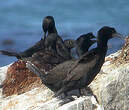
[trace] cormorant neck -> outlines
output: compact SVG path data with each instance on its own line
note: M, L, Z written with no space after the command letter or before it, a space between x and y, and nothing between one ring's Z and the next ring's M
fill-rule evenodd
M98 39L97 43L97 47L99 48L103 48L102 49L109 47L107 46L108 40L106 39Z
M48 33L57 33L56 27L52 27L54 28L48 29Z
M105 40L103 41L98 41L97 43L97 47L99 51L99 53L101 57L105 57L108 49L107 42L109 41Z

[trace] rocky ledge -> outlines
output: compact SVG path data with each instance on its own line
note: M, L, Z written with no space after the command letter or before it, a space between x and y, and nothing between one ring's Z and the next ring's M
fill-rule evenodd
M72 96L74 100L72 100L68 97L62 98L64 99L57 98L53 98L53 92L48 89L47 87L43 86L39 86L27 92L20 94L21 95L16 94L11 96L5 97L2 94L2 88L1 86L0 93L0 110L129 110L129 35L126 39L126 42L122 49L119 51L106 57L105 62L100 72L89 86L89 87L91 91L90 92L84 91L86 95L81 97L77 97L73 94L77 92L76 91L72 91L71 96ZM3 82L6 77L7 70L10 65L3 67L0 68L0 84Z

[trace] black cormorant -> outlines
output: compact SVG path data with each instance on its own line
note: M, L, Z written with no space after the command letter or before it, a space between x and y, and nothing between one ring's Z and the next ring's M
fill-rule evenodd
M51 16L46 16L43 20L42 26L44 33L44 38L40 38L42 39L35 44L35 45L28 49L23 52L18 53L14 52L4 51L6 50L0 50L0 54L11 56L15 56L17 59L21 59L25 58L30 57L35 53L42 50L42 51L47 50L53 51L58 53L61 56L67 59L70 59L70 57L71 59L70 54L68 50L64 44L64 43L61 37L60 36L59 37L55 26L55 22L53 17Z
M4 50L0 50L0 54L3 54L4 55L16 57L17 59L21 59L25 58L30 57L35 53L41 50L44 50L44 38L40 38L42 39L39 41L34 45L28 49L23 52L18 53L16 52L11 52ZM45 28L45 26L49 24L49 19L48 21L46 16L43 20L42 27L42 28L44 32L44 37L46 37L46 33L48 28ZM44 23L45 25L43 29L43 27Z
M104 62L108 47L107 44L109 39L113 38L113 37L118 35L118 34L114 28L106 26L104 26L98 31L97 40L97 47L89 51L82 55L79 59L75 60L70 60L60 64L55 67L51 70L47 72L45 73L47 74L42 74L42 73L39 68L38 68L33 64L31 62L27 62L26 67L27 65L27 68L34 72L38 76L42 78L43 83L51 89L56 91L56 95L55 96L59 95L62 93L66 93L69 91L76 89L81 89L87 86L92 82L95 77L99 72Z
M21 60L19 60L11 65L9 68L10 71L11 69L11 72L7 72L7 76L3 83L2 82L3 88L3 92L1 93L8 95L6 96L17 93L20 94L22 90L22 92L24 92L24 88L21 88L22 84L26 83L27 85L24 85L25 88L28 88L27 90L32 89L27 87L29 86L26 86L33 83L32 82L27 80L35 75L31 72L25 67L26 61L30 61L35 64L39 69L40 67L40 71L44 74L48 71L55 67L57 65L69 59L69 55L67 58L67 52L63 51L66 48L68 48L68 51L70 54L69 49L73 47L74 47L73 43L69 43L72 41L67 41L67 43L63 42L61 38L58 36L57 31L56 32L54 28L53 31L50 31L49 28L48 29L48 33L45 33L46 35L45 41L48 41L43 44L47 43L45 44L49 47L43 47L47 49L43 49L37 52L35 52L30 56L32 57L25 57ZM52 41L52 46L51 44L46 44L50 41L51 37L54 37L51 35L57 36L57 41L55 39L54 42L56 41L56 50L55 48ZM36 79L32 81L36 81L32 84L38 84L39 83L39 79L36 78ZM14 78L15 82L9 82L7 81L12 80L12 76ZM23 73L23 75L22 79L21 78L20 81L18 76L22 75ZM14 85L16 85L16 87L14 88L9 88ZM13 90L15 89L19 91L17 91ZM44 42L44 39L41 40ZM88 42L87 42L85 43L90 43ZM63 55L63 56L61 55L62 53ZM25 80L22 80L23 78ZM49 25L50 21L48 24ZM46 19L48 19L47 17ZM50 27L48 26L46 27ZM55 36L54 38L56 38ZM20 68L20 72L19 70Z
M51 70L52 68L61 63L65 61L67 61L67 59L61 56L59 56L61 55L52 51L47 50L45 51L40 51L36 53L33 54L32 57L23 59L26 61L30 61L35 64L39 66L37 67L42 69L40 70L44 70L42 72L45 70L46 71L45 67L48 65L49 65L47 71ZM93 39L93 41L90 39L94 38L94 35L92 34L88 34L90 33L82 35L79 37L79 38L83 36L84 37L87 37L84 39L84 38L81 40L81 44L82 43L86 43L88 45L83 45L86 46L88 47L84 47L88 49L90 44L93 44L93 42L95 43ZM76 40L72 40L68 39L70 40L66 40L65 39L64 44L69 50L69 53L71 53L70 50L71 49L76 46L75 45L77 46L78 45L74 43L76 43ZM82 41L83 39L84 40L86 41L85 42ZM78 44L82 45L79 43L79 42L78 40ZM86 53L87 51L83 49ZM47 36L46 40L48 38ZM70 61L72 59L71 57ZM85 40L86 39L87 38L87 40Z

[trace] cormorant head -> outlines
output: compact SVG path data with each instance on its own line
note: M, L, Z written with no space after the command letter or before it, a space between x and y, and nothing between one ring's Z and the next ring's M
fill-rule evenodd
M76 48L77 46L76 51L78 55L79 56L83 55L86 51L87 52L91 45L95 43L96 41L97 40L92 40L93 38L97 38L92 34L94 33L89 32L91 33L84 34L79 37L76 41Z
M92 32L89 33L81 35L79 38L78 37L76 41L77 45L84 45L91 44L95 43L96 40L92 40L94 41L93 43L91 39L96 38L93 34ZM85 47L84 46L84 48L85 48Z
M109 26L105 26L101 28L98 32L98 41L101 40L108 40L114 37L120 37L121 39L122 35L118 33L117 32L115 29L116 28L108 27Z
M42 27L45 34L45 36L48 30L53 30L54 27L55 29L55 22L53 17L51 16L46 16L43 20Z

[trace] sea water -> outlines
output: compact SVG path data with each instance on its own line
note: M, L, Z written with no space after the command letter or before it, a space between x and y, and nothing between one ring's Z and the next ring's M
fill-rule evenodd
M4 49L6 50L19 52L23 51L31 46L41 39L42 35L43 37L42 26L41 28L43 18L46 16L50 15L54 17L56 22L56 26L59 34L64 39L75 39L81 35L89 32L93 32L96 36L98 30L103 26L110 26L115 27L117 31L125 36L129 34L129 0L1 0L0 3L0 49ZM108 54L115 52L121 48L124 43L124 41L120 39L113 39L109 41L109 49ZM2 66L10 63L17 60L16 58L2 55L0 55L0 66Z

